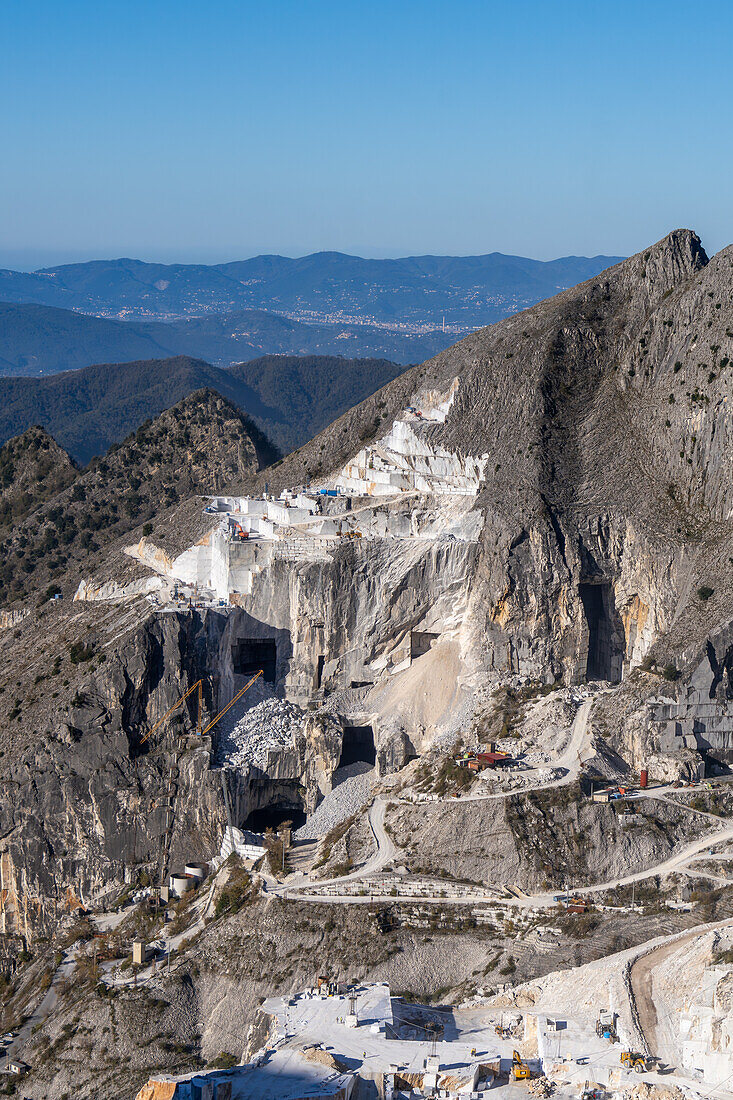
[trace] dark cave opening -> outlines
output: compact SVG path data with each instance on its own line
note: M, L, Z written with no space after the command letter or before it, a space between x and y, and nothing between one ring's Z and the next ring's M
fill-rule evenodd
M586 667L586 679L618 682L621 678L623 652L619 641L619 631L616 624L618 617L612 597L611 586L607 583L580 583L579 594L582 602L588 628L588 649Z
M376 751L372 726L368 725L360 726L349 725L344 726L341 755L339 762L339 768L359 762L364 762L374 765L376 760Z
M269 828L276 831L285 821L292 822L293 831L299 828L306 822L306 815L303 807L300 803L281 801L259 809L250 813L244 825L244 829L257 833L263 833Z
M262 669L264 681L275 683L277 666L277 642L273 639L240 639L232 648L233 670L235 674L249 676Z
M420 631L412 631L410 636L411 652L411 659L413 660L426 653L430 650L432 646L440 637L439 633Z

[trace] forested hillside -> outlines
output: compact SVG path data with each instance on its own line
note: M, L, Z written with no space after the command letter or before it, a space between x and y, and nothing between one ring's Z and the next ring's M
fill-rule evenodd
M216 391L248 415L285 452L298 447L337 416L400 374L403 368L383 360L346 360L334 357L266 357L223 370L196 358L180 357L98 365L41 378L0 378L0 442L19 435L34 424L42 424L60 445L84 465L95 455L103 455L111 444L119 442L149 417L154 417L189 394L206 387Z
M264 354L318 354L359 357L374 356L406 364L425 360L449 345L455 337L437 330L409 334L367 324L307 324L264 310L248 310L195 317L165 323L101 318L41 305L0 303L0 375L37 376L104 362L122 362L134 359L186 355L201 358L223 367Z

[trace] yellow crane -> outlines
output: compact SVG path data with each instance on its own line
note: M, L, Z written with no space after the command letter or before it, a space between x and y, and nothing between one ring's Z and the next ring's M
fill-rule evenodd
M196 691L198 695L197 720L196 733L201 736L207 734L219 721L245 694L263 673L262 669L256 671L246 684L220 712L204 726L203 721L203 679L197 680L155 724L141 740L141 745L149 741L153 735L176 711ZM175 814L176 789L173 769L177 758L174 756L168 781L168 785L165 795L165 828L162 839L161 878L165 870L169 854L171 837ZM134 820L133 845L133 862L135 859L137 832L137 814ZM135 772L137 777L137 759L135 759Z
M239 701L259 677L263 675L263 670L259 669L248 682L233 698L206 726L202 729L203 715L203 679L200 679L184 693L140 741L141 745L147 742L153 735L195 691L198 691L198 703L197 734L202 736L208 733L229 710Z

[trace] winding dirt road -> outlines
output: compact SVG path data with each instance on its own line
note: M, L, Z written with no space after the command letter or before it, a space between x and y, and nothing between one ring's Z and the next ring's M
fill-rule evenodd
M366 881L380 872L400 854L385 828L385 817L388 805L398 800L376 796L368 812L368 820L377 850L363 865L350 874L313 883L303 881L287 884L268 883L268 892L286 897L308 899L336 904L353 904L363 902L364 898L347 892L328 895L313 893L325 887L344 886ZM640 882L655 876L685 870L689 862L697 858L713 844L733 840L733 823L724 826L721 819L709 814L702 814L716 826L711 832L692 841L668 858L649 868L605 882L575 886L575 891L582 894L601 893L607 890ZM594 699L584 700L574 719L568 746L550 767L561 768L567 773L549 783L523 788L528 791L561 786L571 782L579 775L582 764L592 753L588 725ZM553 908L556 904L556 891L533 894L520 893L516 896L503 899L506 904L522 908ZM496 891L488 891L486 897L446 898L445 883L436 884L435 896L421 897L422 902L444 902L449 900L454 904L474 904L483 900L496 901ZM517 791L480 796L465 796L459 803L509 797ZM400 900L392 895L377 895L370 890L371 900ZM649 792L642 797L666 797ZM683 803L675 803L683 808L690 809Z

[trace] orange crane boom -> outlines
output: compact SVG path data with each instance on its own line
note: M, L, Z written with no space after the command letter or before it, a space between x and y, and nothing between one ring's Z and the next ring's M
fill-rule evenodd
M209 732L228 711L232 707L236 704L259 677L263 675L263 670L259 669L245 686L231 701L201 732L202 736Z
M198 728L200 731L202 704L202 690L203 680L200 679L175 703L141 740L140 744L144 744L154 733L194 691L198 688Z
M197 734L202 736L209 732L218 722L244 695L259 677L263 675L263 670L259 669L248 682L220 712L202 730L202 719L203 699L202 694L203 678L190 687L140 741L141 745L148 741L158 728L164 724L167 720L185 701L192 693L198 689L198 711Z

